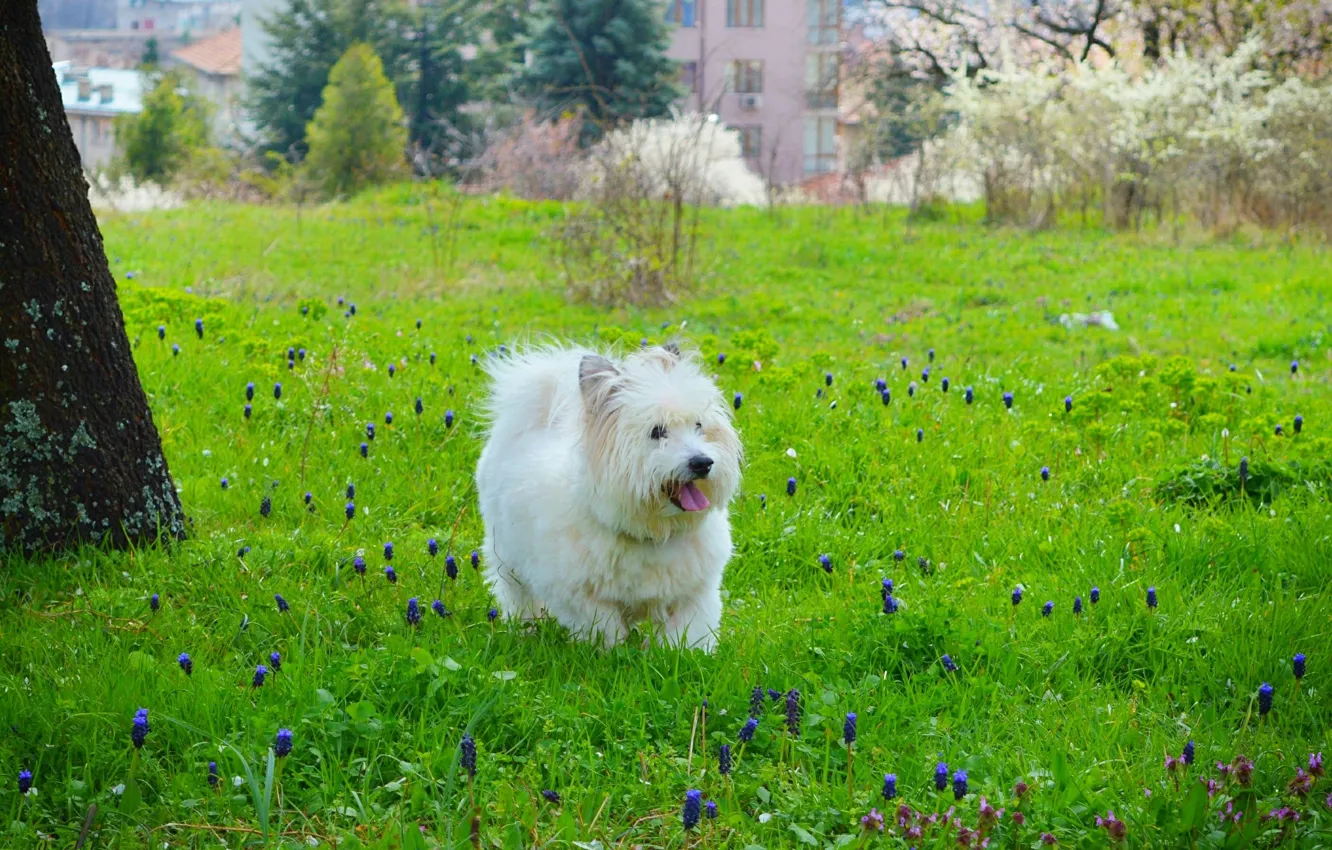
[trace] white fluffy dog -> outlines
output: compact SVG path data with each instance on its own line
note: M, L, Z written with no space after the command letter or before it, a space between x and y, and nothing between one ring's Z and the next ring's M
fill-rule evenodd
M696 357L669 345L638 351L618 362L592 350L544 348L490 360L489 434L475 473L485 530L486 578L505 616L529 619L548 613L580 639L599 639L608 647L617 644L639 623L647 620L666 642L710 651L716 642L721 612L720 580L732 550L727 507L739 487L742 448L731 423L731 412L713 382L701 372Z

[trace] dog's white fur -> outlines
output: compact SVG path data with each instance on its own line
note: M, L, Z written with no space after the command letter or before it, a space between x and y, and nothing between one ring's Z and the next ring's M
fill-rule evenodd
M742 450L728 407L713 382L700 369L696 355L668 346L640 350L618 361L596 351L578 348L540 348L490 360L489 435L477 467L476 478L485 531L486 578L506 617L529 619L548 613L580 639L599 639L608 647L621 642L635 625L650 620L655 633L671 644L711 650L716 643L722 607L720 586L732 549L727 507L739 487ZM711 504L703 510L684 511L681 487L691 480ZM690 471L690 459L710 457L714 464L704 479Z

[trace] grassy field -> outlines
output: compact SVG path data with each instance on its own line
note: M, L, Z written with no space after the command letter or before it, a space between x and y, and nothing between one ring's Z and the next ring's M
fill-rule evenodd
M912 226L898 213L821 210L711 212L702 221L708 268L698 297L668 309L609 312L566 303L547 231L562 209L480 198L460 207L406 187L345 204L304 210L208 205L102 221L133 349L193 532L175 549L3 561L0 618L0 799L8 847L73 847L92 803L98 847L325 846L647 847L957 846L980 826L993 846L1106 846L1122 830L1133 847L1329 846L1332 780L1296 772L1332 743L1332 558L1329 257L1299 245L989 230L967 216ZM492 603L468 556L482 541L472 481L483 380L474 362L498 347L548 335L629 347L678 335L700 348L725 394L744 394L736 417L748 454L719 648L713 656L633 645L598 654L547 622L531 631L489 619ZM1060 314L1112 309L1120 329L1060 325ZM717 811L686 833L681 809L692 788ZM458 762L463 732L476 739L475 779ZM146 707L150 729L141 750L132 745L132 717ZM279 729L291 730L291 755L271 757ZM886 814L886 831L861 826L872 807ZM842 741L846 713L858 715L855 744ZM36 794L18 795L18 771L30 770ZM885 614L882 579L892 579L896 612ZM801 714L794 735L786 720L792 688ZM408 599L420 599L421 625L406 623ZM719 773L720 745L731 746L732 773ZM752 709L759 720L752 742L740 738Z

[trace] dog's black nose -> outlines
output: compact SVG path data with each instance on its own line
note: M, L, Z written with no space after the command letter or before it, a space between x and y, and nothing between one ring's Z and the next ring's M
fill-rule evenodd
M704 455L696 455L689 460L688 464L690 472L697 478L707 478L714 463L713 459Z

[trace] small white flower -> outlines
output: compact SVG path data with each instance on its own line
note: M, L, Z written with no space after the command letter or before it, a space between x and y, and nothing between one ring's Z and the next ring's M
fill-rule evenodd
M111 792L117 796L121 796L124 792L126 787L123 783L115 786L111 788Z
M238 775L233 777L233 786L237 788L241 787L244 783L244 779Z
M211 457L212 453L210 449L204 449L201 454L205 457Z
M1177 534L1181 532L1181 530L1180 526L1177 522L1175 525L1174 523L1174 530Z
M786 451L787 456L793 459L797 458L797 454L794 448L788 448Z
M759 813L758 819L761 824L765 824L769 822L772 817L771 813L765 813Z

